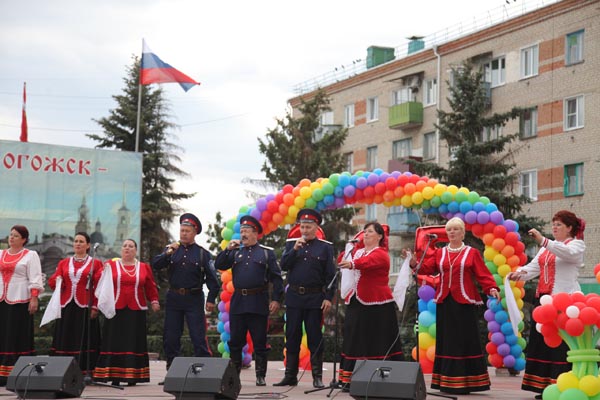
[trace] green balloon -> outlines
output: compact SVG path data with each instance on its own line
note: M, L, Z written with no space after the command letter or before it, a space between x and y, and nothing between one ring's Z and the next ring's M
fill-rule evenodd
M244 205L240 207L238 213L242 215L245 215L248 211L249 208L248 205Z
M223 238L223 239L228 241L231 240L233 234L233 230L231 228L227 227L222 230L221 235Z
M442 201L440 197L438 196L434 196L430 201L431 206L436 208L440 206L442 203Z
M428 200L424 200L422 204L421 202L421 208L425 210L431 208L431 202Z
M236 219L232 219L234 218L230 219L229 219L226 224L226 227L230 229L233 229L236 221Z
M517 340L517 344L522 348L525 348L526 344L526 342L525 338L521 337L520 336Z
M312 191L312 198L317 202L323 200L324 196L323 190L317 188Z
M467 194L461 191L459 191L455 194L454 198L456 202L460 204L461 203L465 201L467 201Z
M226 358L226 359L230 358L230 354L229 352L226 352L222 353L222 358Z
M467 201L472 204L476 203L476 202L480 201L480 197L478 193L474 191L471 191L467 196Z
M306 199L304 208L308 208L312 209L316 208L317 203L312 197L307 199Z
M550 397L555 395L555 393L553 390L549 390L547 396L545 388L543 394L543 399L546 400L589 400L588 396L581 390L577 388L569 388L564 391L560 394L558 398Z
M491 202L489 198L485 196L481 196L479 200L482 204L487 205Z
M428 330L429 334L434 338L436 337L436 323L433 323L429 326Z
M444 192L441 197L441 201L445 204L449 204L453 200L453 196L452 193L448 192Z
M340 175L336 173L335 173L329 176L329 182L335 187L339 185L339 177Z
M218 345L218 350L221 354L225 353L225 346L224 342L220 342Z
M322 186L322 190L325 195L329 195L334 193L334 187L331 183L327 182Z

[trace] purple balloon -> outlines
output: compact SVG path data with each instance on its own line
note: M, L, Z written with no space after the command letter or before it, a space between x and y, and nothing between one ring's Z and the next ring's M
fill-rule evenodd
M509 354L504 357L503 360L504 365L508 368L512 368L515 366L516 362L516 361L515 357Z
M495 321L495 313L491 310L489 309L484 312L484 319L489 322L491 321Z
M435 289L432 287L428 285L422 285L418 290L418 297L423 300L427 302L434 298L435 293Z
M264 198L259 198L256 203L256 209L257 209L261 212L265 210L267 206L267 200Z
M504 336L503 334L499 332L494 332L496 333L492 333L490 341L499 346L505 342Z
M497 353L503 357L509 355L511 349L509 345L505 343L503 343L497 346Z
M356 181L356 187L360 189L363 189L368 186L368 182L366 178L362 177L359 177Z
M461 219L463 222L464 220L464 214L460 212L458 212L454 214L454 217Z
M468 211L465 215L465 222L469 224L473 224L477 222L477 212L473 211Z
M498 324L495 320L493 321L489 321L487 325L488 329L488 331L492 333L499 332L501 327L499 323Z
M504 221L503 225L507 230L507 232L516 232L518 229L518 224L514 221L510 219Z
M344 206L345 205L345 201L343 197L336 197L334 203L334 204L336 208L340 208Z
M386 179L391 176L390 175L390 174L386 172L383 172L383 174L382 172L380 176L379 174L379 182L384 182L385 184Z
M349 186L344 187L344 195L347 197L353 197L355 193L355 187L351 185L347 185Z
M224 323L224 331L228 333L232 333L230 331L230 325L229 321L228 321Z
M247 353L243 355L243 359L242 362L243 366L250 366L252 359L252 355Z
M226 311L226 305L224 301L220 301L218 304L218 309L221 313L222 312Z
M397 178L401 175L401 172L397 171L393 171L391 174L392 177Z
M258 220L262 219L261 218L262 212L257 208L255 208L251 211L250 215Z
M274 194L271 193L266 195L266 199L267 203L270 201L275 199L275 194Z
M504 218L502 213L499 211L494 211L490 213L490 221L494 223L495 225L499 225L503 223L504 222Z
M225 322L229 322L229 313L225 311L221 313L221 319L225 324Z
M370 174L368 178L367 179L369 185L371 186L375 186L379 181L379 176L376 174Z
M486 212L486 211L482 211L478 213L477 217L477 221L478 223L483 225L489 222L489 217L490 219L489 213Z

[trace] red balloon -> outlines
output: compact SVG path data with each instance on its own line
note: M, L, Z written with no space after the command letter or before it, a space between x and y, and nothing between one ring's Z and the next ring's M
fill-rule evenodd
M592 307L587 306L580 310L580 312L579 319L586 325L594 325L597 323L599 315L597 310L596 309Z
M581 335L584 331L585 327L582 321L578 318L569 318L566 323L565 327L565 331L571 336L576 337Z
M598 264L594 267L594 275L598 274L599 271L600 273L600 263Z
M398 184L398 186L404 187L409 181L407 176L403 174L397 178Z
M365 196L366 200L368 198L373 198L375 191L373 187L369 186L368 186L363 189L364 198Z
M287 184L283 186L282 190L284 194L291 193L292 193L294 186L290 184Z
M554 336L545 336L544 338L544 342L550 347L555 348L559 346L562 342L562 339L558 334Z
M267 206L267 210L272 214L277 213L279 208L279 204L276 200L272 200L268 202Z
M421 177L415 174L412 174L408 179L408 181L414 184L416 184L421 178Z
M556 319L555 323L559 329L565 329L566 323L569 319L569 317L564 313L559 313Z
M518 241L515 245L514 243L515 251L518 255L519 254L523 253L525 250L525 245L521 242Z
M550 323L555 319L557 315L557 311L553 304L546 304L537 307L534 309L532 315L535 321L542 324Z
M483 226L480 224L476 223L472 225L471 229L471 233L475 236L479 238L481 238L484 233L483 232Z
M386 190L386 185L382 182L377 182L374 187L375 193L380 195L384 193Z
M385 181L385 185L387 189L393 191L397 186L397 180L393 177L388 177Z
M589 297L587 301L587 305L594 308L595 309L599 312L600 312L600 297Z
M356 202L359 202L365 198L363 190L358 188L355 190L355 194L354 197L356 200Z
M515 232L507 232L504 238L505 240L508 245L515 246L519 241L519 235Z
M573 303L581 302L585 302L586 301L585 296L582 292L575 292L570 295Z
M490 364L496 368L501 368L503 364L503 357L500 355L496 353L488 356L488 361L489 359Z
M487 222L484 226L484 233L493 233L494 229L497 226L492 222Z
M220 295L221 300L225 302L229 302L230 298L231 300L232 293L229 292L225 290L223 290Z
M571 305L572 305L572 301L568 293L560 292L554 295L553 296L553 303L558 310L564 312L565 312L567 308Z
M496 225L493 230L494 236L498 237L499 238L504 238L507 233L507 232L506 228L502 225Z
M519 255L519 265L523 265L527 264L528 258L527 260L527 255L525 253L521 252ZM518 245L520 243L519 241Z
M283 201L284 192L282 191L281 191L277 193L275 197L275 201L278 203L282 203Z
M544 337L549 336L553 336L558 335L558 327L553 323L549 323L547 324L543 324L541 328L541 332L540 332Z
M497 352L497 345L492 342L488 342L485 347L486 348L486 352L491 355L492 354L496 354Z

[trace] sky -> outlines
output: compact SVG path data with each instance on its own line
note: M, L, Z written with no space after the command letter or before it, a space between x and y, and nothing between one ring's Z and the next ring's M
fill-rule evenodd
M27 81L27 113L30 142L93 148L96 143L85 137L85 133L102 134L94 120L107 116L117 106L111 96L122 94L123 80L134 55L141 56L142 38L159 58L202 83L186 93L176 84L163 84L173 121L179 126L172 141L184 149L179 166L190 174L189 179L177 179L175 190L196 193L193 198L179 203L184 209L197 215L206 227L219 210L226 220L236 216L240 207L251 202L245 191L261 190L243 182L244 178L264 178L261 168L265 160L258 150L258 141L289 111L288 100L296 95L294 86L366 57L369 45L397 47L406 43L410 35L426 36L442 32L459 32L479 26L499 15L508 15L515 10L541 6L554 0L421 0L417 2L380 0L276 1L118 0L3 0L0 6L0 139L18 140L20 132L23 82ZM170 230L176 237L179 225L174 223ZM204 245L207 237L201 236L198 241Z

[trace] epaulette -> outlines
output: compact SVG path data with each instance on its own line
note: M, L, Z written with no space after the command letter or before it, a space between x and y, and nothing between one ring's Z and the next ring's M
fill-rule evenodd
M260 247L268 250L274 250L274 248L262 245L263 244L259 244Z
M329 241L323 239L317 238L319 241L332 245L333 245L333 243Z

